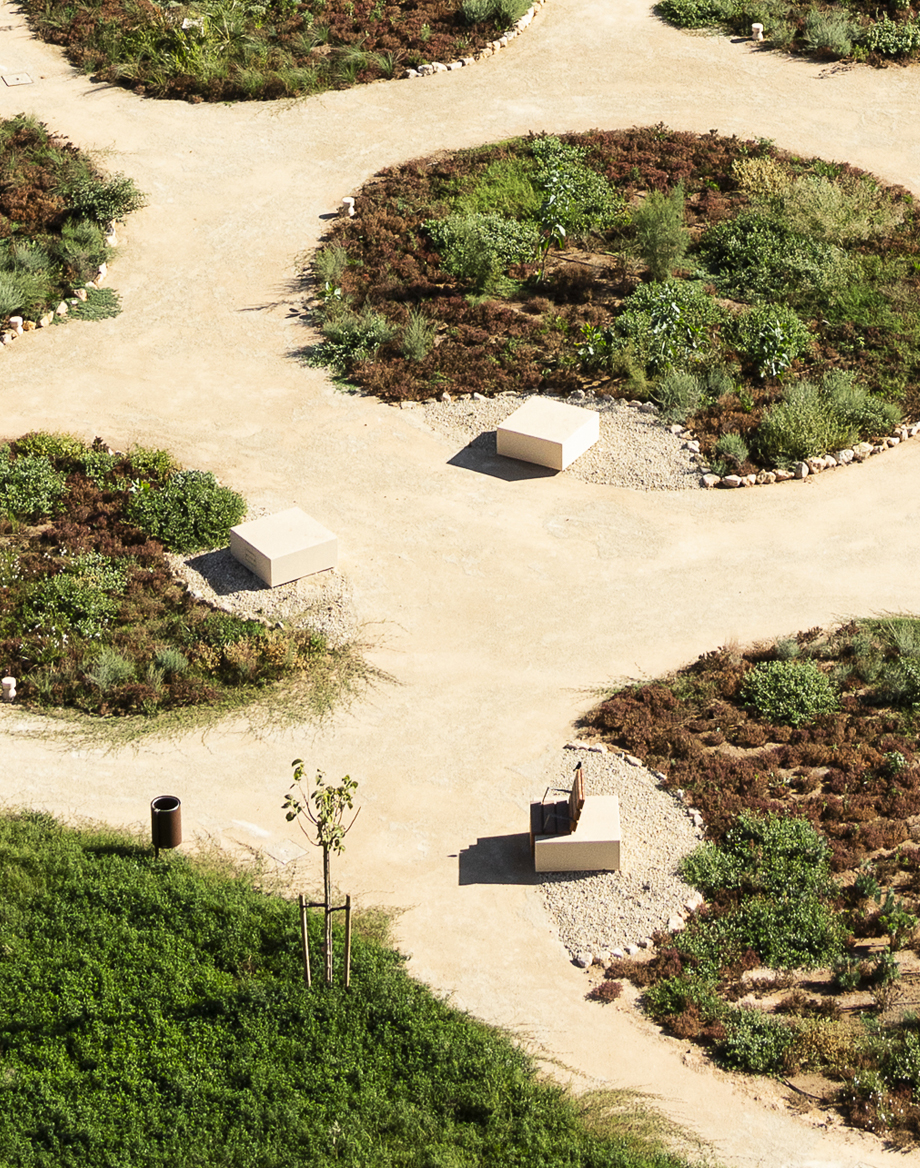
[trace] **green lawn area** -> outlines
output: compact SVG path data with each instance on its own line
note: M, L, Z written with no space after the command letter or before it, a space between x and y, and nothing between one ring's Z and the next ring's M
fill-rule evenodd
M538 1081L531 1059L502 1034L453 1009L407 975L396 951L362 935L353 944L352 988L302 985L297 904L255 888L250 878L174 853L158 860L134 838L103 828L70 829L39 812L17 812L0 817L0 1159L6 1168L111 1168L328 1165L391 1165L445 1168L485 1165L557 1168L679 1168L682 1162L634 1136L590 1127L561 1089ZM321 974L320 920L310 922L315 979Z

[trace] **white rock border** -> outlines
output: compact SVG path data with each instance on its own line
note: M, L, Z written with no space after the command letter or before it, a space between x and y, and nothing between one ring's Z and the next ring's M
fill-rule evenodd
M546 0L535 0L527 12L498 39L488 43L482 49L471 55L448 63L434 62L421 65L417 69L407 68L402 79L422 77L450 71L455 71L472 65L490 57L504 48L530 25L539 9L545 5Z
M731 475L721 476L711 473L704 474L700 484L706 489L721 488L733 489L758 485L765 485L792 480L803 481L826 470L845 467L862 462L920 434L920 421L900 424L890 435L878 439L875 443L862 442L850 447L795 463L791 470L779 468L745 476Z
M9 317L9 327L0 333L0 352L23 334L50 326L53 322L55 316L62 317L67 315L70 307L87 299L87 290L100 288L108 273L107 263L103 261L98 268L95 279L72 291L71 297L61 301L53 312L46 313L36 321L31 321L18 316ZM117 246L115 223L110 223L105 230L104 237L107 244L111 247Z

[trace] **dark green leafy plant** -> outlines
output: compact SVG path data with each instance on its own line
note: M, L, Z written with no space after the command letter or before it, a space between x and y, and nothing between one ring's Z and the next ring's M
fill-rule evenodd
M767 661L756 666L747 674L741 694L766 720L797 726L837 707L837 699L830 681L814 661L808 660Z
M467 215L453 215L441 220L428 220L425 225L435 247L441 253L445 269L481 292L489 289L510 265L532 259L537 251L539 240L537 228L533 223L508 219L494 213L475 213Z
M790 1024L764 1015L759 1011L744 1008L731 1011L726 1024L726 1038L719 1050L719 1061L728 1068L752 1074L778 1075L784 1070L784 1058L795 1037L795 1030Z
M790 367L797 358L806 352L813 338L813 334L792 308L781 304L769 304L753 308L736 319L733 327L739 350L756 368L761 378L776 377Z
M34 519L51 514L65 489L65 476L57 471L47 457L40 455L24 455L12 459L9 447L0 448L0 514L9 518Z
M671 367L681 368L704 359L712 344L712 333L724 318L724 312L699 283L672 280L641 285L624 303L623 310L614 323L618 333L632 344L637 355L642 356L652 371L663 371Z
M246 511L245 500L237 493L219 484L212 473L192 470L175 472L160 488L141 483L130 491L125 506L126 517L148 535L175 551L188 552L217 547L228 542L230 528L241 521Z

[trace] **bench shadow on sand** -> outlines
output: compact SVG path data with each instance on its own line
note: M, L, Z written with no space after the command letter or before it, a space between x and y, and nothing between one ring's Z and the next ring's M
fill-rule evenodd
M490 430L480 434L461 450L448 460L448 465L455 466L511 482L557 476L558 471L496 454L496 430Z
M533 861L530 854L529 837L527 832L477 838L477 842L459 851L459 885L488 884L519 885L533 885L539 883L539 876L534 872Z

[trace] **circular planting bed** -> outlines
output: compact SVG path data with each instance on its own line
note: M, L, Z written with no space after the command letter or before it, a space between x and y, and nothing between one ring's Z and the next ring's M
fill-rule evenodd
M730 35L751 36L753 24L761 24L762 47L813 56L827 60L843 59L883 66L896 62L905 64L920 57L920 8L909 0L896 0L886 8L866 0L851 0L845 6L821 2L791 4L784 0L765 0L751 4L738 0L663 0L655 9L664 19L681 28L721 30Z
M920 753L917 746L917 711L920 706L920 617L902 615L855 621L830 630L814 629L749 650L717 649L670 677L617 691L584 718L584 728L602 742L644 761L705 829L708 841L678 865L681 876L706 898L702 906L657 934L651 952L608 962L588 995L601 1001L617 998L619 989L604 990L604 981L629 980L644 990L644 1009L674 1035L703 1044L721 1066L786 1079L811 1106L837 1106L850 1122L907 1147L920 1141L920 932ZM618 908L614 900L608 912L614 928Z
M5 346L26 332L71 318L94 319L115 316L120 312L119 296L113 290L100 287L116 240L113 223L144 204L144 198L131 179L119 174L106 177L92 159L28 114L0 120L0 340Z
M354 217L341 217L312 261L313 315L323 337L303 355L389 401L426 401L459 394L544 393L566 396L603 395L653 403L663 421L693 428L704 460L719 474L755 475L886 435L920 415L920 229L911 195L846 165L790 155L769 142L678 132L659 127L520 139L413 162L381 172L357 194Z
M299 581L272 591L221 551L190 557L190 553L227 545L229 529L245 515L246 502L207 472L180 470L165 451L137 448L126 454L110 451L99 438L90 447L68 436L32 433L0 449L0 668L17 680L17 702L31 707L68 708L99 716L150 714L192 706L221 711L250 700L271 684L288 678L303 682L304 703L292 698L292 707L324 709L358 677L362 668L341 633L350 631L347 589L340 581L319 580L316 596Z
M42 39L63 47L72 63L102 82L117 83L149 96L200 101L264 100L315 93L429 70L432 62L469 62L481 53L490 54L531 10L531 0L246 0L199 0L189 4L146 0L95 0L75 4L69 0L26 0L24 6L31 26Z

